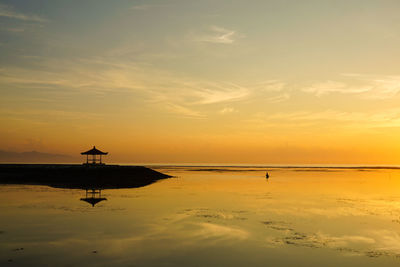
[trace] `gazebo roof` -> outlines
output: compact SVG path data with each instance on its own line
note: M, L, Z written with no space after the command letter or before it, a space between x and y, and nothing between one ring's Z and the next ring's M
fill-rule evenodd
M85 152L80 153L83 155L106 155L109 153L107 152L103 152L97 149L96 148L94 145L92 149Z

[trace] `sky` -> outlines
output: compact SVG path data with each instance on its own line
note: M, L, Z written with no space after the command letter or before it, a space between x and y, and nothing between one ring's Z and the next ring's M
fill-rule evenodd
M76 156L94 146L109 153L108 162L149 163L322 164L400 164L400 6L400 0L310 0L242 1L236 0L94 1L42 1L0 0L0 150L19 152L36 151Z

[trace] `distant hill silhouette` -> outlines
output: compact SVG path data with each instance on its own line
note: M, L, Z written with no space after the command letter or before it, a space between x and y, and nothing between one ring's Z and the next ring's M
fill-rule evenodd
M16 152L0 150L0 162L3 163L69 163L76 162L80 159L67 155L57 154L45 153L36 151L24 152Z

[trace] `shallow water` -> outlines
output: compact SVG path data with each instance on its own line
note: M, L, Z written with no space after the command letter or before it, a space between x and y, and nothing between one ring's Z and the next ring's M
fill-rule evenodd
M400 170L292 169L270 169L270 180L265 180L265 170L258 168L159 167L158 171L177 176L142 188L113 190L103 190L102 195L108 199L93 206L79 199L86 196L84 190L66 190L40 186L0 185L0 266L28 266L39 265L62 266L108 266L112 265L129 266L339 266L400 266Z

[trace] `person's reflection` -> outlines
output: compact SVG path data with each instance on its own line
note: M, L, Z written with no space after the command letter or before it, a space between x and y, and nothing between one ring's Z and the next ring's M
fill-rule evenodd
M107 199L101 196L101 189L96 189L92 188L94 189L86 189L86 195L85 197L80 199L82 201L84 201L92 205L93 208L97 203L98 203L104 200L108 200Z

